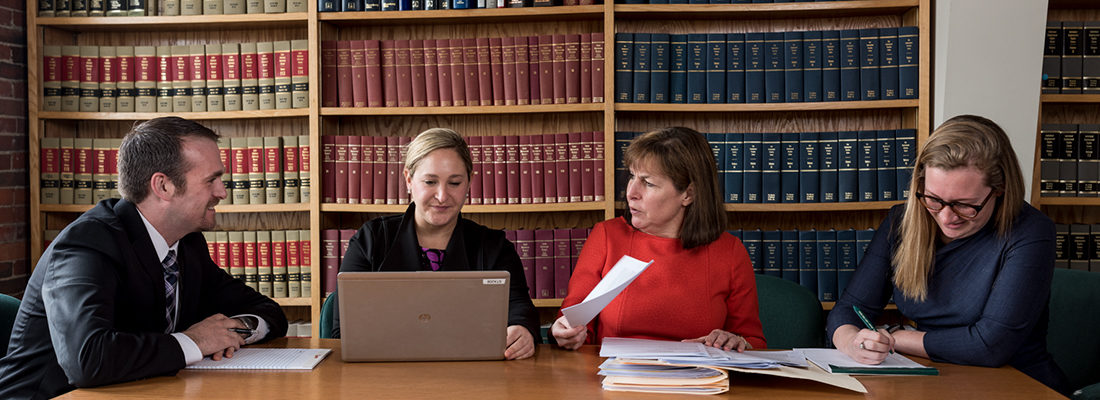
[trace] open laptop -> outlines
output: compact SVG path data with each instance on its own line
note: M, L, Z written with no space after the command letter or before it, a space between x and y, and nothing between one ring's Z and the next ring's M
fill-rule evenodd
M445 360L502 360L505 346L510 277L508 271L465 271L443 272L420 271L416 272L342 272L338 274L338 285L342 357L343 361L422 361Z

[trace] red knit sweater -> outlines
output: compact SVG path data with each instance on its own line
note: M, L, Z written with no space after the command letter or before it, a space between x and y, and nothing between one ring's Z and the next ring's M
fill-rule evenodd
M707 245L688 250L684 250L679 239L660 238L634 229L621 217L596 224L585 244L569 283L568 294L562 303L563 308L576 304L583 300L595 286L624 254L643 261L655 261L601 312L588 326L588 344L599 344L604 337L622 337L673 340L692 339L707 335L714 329L722 329L745 337L754 348L765 348L765 342L758 314L758 303L753 270L746 250L738 239L724 232L719 239Z

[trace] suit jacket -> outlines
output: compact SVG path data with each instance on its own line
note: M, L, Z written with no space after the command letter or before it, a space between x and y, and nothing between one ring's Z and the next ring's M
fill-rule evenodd
M521 325L529 330L536 344L541 342L538 314L530 298L522 265L513 244L506 239L503 231L488 228L460 216L446 249L444 258L440 267L440 271L486 270L506 270L511 274L510 283L508 325ZM340 271L421 271L421 251L415 231L415 204L411 204L404 214L377 218L367 222L351 237L347 250L341 261ZM339 310L337 301L334 306L333 337L340 337Z
M135 205L127 200L110 199L102 201L65 228L43 255L32 274L15 322L7 356L0 360L0 398L47 398L59 395L78 387L96 386L162 375L172 375L185 366L185 358L177 340L164 332L167 326L163 268ZM270 331L265 340L285 335L288 321L276 303L226 274L211 260L203 236L196 231L179 240L177 261L180 268L177 331L181 331L215 313L229 316L246 313L258 315L269 324Z

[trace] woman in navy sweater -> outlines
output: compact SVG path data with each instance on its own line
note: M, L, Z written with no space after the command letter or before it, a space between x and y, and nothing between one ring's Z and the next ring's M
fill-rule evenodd
M827 328L836 347L857 361L877 365L893 350L942 362L995 367L1008 364L1063 394L1068 393L1065 377L1046 349L1049 293L1053 272L1055 235L1053 221L1023 201L1024 185L1017 159L1005 132L989 119L966 115L949 119L932 134L917 157L907 203L893 207L875 235L853 277L828 318ZM866 330L851 306L858 306L873 321L892 297L902 315L916 323L916 330Z

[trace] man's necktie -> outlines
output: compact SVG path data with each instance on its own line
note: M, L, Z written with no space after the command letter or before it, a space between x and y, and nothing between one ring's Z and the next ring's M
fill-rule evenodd
M166 333L171 333L174 331L176 308L176 289L179 275L179 271L174 250L170 250L162 263L164 269L165 283L166 314L167 326Z

